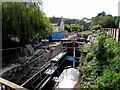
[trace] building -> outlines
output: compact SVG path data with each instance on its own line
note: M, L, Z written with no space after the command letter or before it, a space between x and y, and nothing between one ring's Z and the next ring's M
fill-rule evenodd
M64 22L62 16L61 18L57 18L53 17L54 18L50 18L50 21L53 26L54 24L54 32L60 32L64 31Z
M78 20L76 19L66 19L65 22L65 24L74 25L78 24Z

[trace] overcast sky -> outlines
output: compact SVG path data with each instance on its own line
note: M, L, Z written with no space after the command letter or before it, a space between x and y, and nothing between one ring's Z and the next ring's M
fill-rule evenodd
M118 3L120 0L43 0L43 11L46 15L48 17L53 17L51 16L60 17L62 16L64 18L73 18L80 19L84 17L90 18L94 17L99 13L103 11L107 12L106 13L106 14L110 14L114 16L118 16Z

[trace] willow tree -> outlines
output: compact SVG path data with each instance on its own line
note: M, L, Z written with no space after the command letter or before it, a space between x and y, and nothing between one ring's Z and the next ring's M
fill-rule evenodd
M11 47L10 44L11 46L13 42L18 42L20 46L24 45L28 43L29 43L35 39L37 39L45 36L51 33L51 28L52 30L50 23L50 21L45 15L42 11L41 8L41 3L29 2L3 2L2 5L2 28L3 32L2 36L3 44L3 48L10 47Z

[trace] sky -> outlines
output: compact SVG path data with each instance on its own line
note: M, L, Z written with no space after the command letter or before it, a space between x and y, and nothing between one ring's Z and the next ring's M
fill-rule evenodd
M54 17L52 16L59 17L67 18L76 19L81 19L85 17L89 18L89 19L93 17L97 16L97 14L103 12L101 11L105 11L107 13L105 14L110 14L114 16L118 16L118 3L120 0L43 0L43 11L46 15L48 17Z

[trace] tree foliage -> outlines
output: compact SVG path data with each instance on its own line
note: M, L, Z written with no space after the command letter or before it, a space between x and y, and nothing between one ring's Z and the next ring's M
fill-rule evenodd
M92 19L92 25L101 25L103 29L104 28L110 28L114 27L114 18L110 16L96 16L96 17Z
M66 31L71 32L72 31L70 25L69 24L65 24L65 30L68 30Z
M65 30L69 31L67 32L76 31L80 31L80 25L78 24L73 25L65 24Z
M114 17L111 15L110 14L106 15L107 14L103 11L102 13L98 13L98 15L97 16L92 18L92 26L95 25L101 25L103 29L104 28L116 28L117 27L118 29L118 24L119 20L117 16L115 17Z
M17 43L16 42L21 46L26 44L29 43L37 38L43 37L47 34L50 34L51 32L51 28L49 19L48 19L42 11L41 8L41 3L29 2L3 2L2 5L2 28L3 32L2 36L3 44L3 48L12 47L13 45L14 47L13 42Z
M80 26L83 26L84 27L83 30L87 30L90 29L91 21L91 19L89 19L85 17L86 18L83 18L80 20L79 21Z
M106 15L105 11L102 11L100 14L99 12L97 16L105 16Z
M119 27L120 17L120 16L116 16L114 17L115 23L115 28L118 28Z

